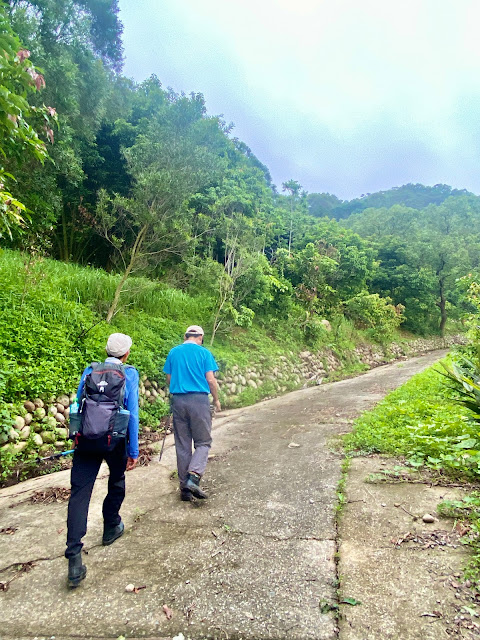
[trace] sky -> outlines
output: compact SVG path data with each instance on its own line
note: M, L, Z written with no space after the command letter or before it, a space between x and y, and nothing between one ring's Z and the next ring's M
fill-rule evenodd
M125 75L139 82L155 73L164 86L178 91L203 93L209 115L222 115L227 123L234 122L233 135L245 142L270 171L274 183L281 189L281 183L294 178L309 192L329 192L344 200L411 182L429 185L443 183L480 194L480 5L477 0L120 0L120 18L124 24Z

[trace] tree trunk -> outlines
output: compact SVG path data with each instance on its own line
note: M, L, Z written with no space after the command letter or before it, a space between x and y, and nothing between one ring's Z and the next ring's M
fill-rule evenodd
M446 299L444 294L442 290L440 298L440 301L438 305L440 309L441 316L440 327L440 332L442 337L444 336L447 319L446 304Z
M137 261L139 252L145 238L146 233L148 229L148 225L146 224L141 229L136 239L131 253L130 260L116 289L113 300L106 317L106 322L110 323L117 309L122 291L126 281Z

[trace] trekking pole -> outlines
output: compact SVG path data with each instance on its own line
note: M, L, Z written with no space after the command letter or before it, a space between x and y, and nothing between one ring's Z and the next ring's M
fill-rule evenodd
M49 460L57 459L68 455L74 453L74 449L63 452L62 452L45 457L42 458L38 457L35 459L36 463Z
M171 430L173 417L172 412L171 404L170 403L169 416L167 422L165 426L165 430L163 439L160 453L159 458L159 462L161 461L164 449L167 434L168 430Z

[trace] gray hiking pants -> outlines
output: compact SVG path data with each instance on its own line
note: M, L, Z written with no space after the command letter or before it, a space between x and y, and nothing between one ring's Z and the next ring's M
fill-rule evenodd
M173 424L177 461L177 469L181 488L185 487L188 472L194 472L201 476L204 474L207 465L208 455L212 440L211 435L211 428L212 422L208 395L204 393L190 393L186 394L174 394L172 401ZM192 455L192 442L194 451Z

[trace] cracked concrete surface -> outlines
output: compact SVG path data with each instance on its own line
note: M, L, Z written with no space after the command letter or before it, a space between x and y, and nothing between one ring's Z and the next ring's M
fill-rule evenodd
M122 511L127 533L110 547L101 547L101 505L106 487L106 478L98 479L92 499L86 545L87 578L78 589L69 591L65 585L67 563L64 558L66 503L43 505L28 502L33 492L53 486L69 486L69 472L60 472L0 491L0 527L18 527L14 535L0 535L0 582L12 577L12 564L37 560L33 568L12 581L7 591L0 592L0 638L119 638L171 638L180 632L191 639L334 639L340 634L334 613L321 613L319 601L336 602L337 574L336 560L337 536L335 517L336 489L341 473L342 455L328 447L333 438L346 431L354 418L380 400L385 394L443 355L439 352L376 369L360 377L296 392L240 410L226 412L215 419L213 455L203 482L211 498L194 505L180 502L176 483L170 476L176 465L172 443L169 438L161 464L156 461L127 475L127 496ZM136 594L124 592L127 583L145 587ZM161 607L166 604L174 613L168 621Z

